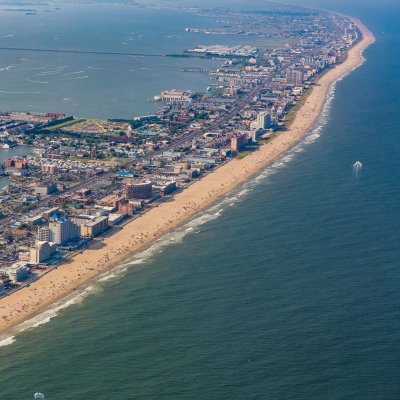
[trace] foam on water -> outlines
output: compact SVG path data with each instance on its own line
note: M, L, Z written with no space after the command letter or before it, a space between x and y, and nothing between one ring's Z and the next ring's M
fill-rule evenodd
M45 310L36 316L25 321L19 325L9 334L4 335L0 335L0 346L4 346L12 344L16 341L16 335L21 333L29 329L35 328L47 323L52 319L58 315L60 311L72 305L81 303L88 294L93 293L96 289L94 285L91 285L78 292L72 294L66 297L55 303L50 307Z
M15 65L11 65L9 66L5 66L7 67L0 68L0 71L9 71L11 69L16 67Z
M113 273L112 273L108 275L103 277L103 278L98 279L97 283L98 282L105 282L109 280L117 277L117 275Z
M15 342L15 336L10 336L0 341L0 347L6 346L11 344Z

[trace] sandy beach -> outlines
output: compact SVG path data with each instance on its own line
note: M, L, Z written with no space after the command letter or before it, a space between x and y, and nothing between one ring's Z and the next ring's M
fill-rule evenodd
M3 334L9 331L18 330L18 324L38 314L55 302L67 296L132 255L139 252L164 235L192 218L253 176L294 145L316 121L322 110L330 87L333 83L351 71L363 62L362 52L375 40L372 33L357 20L352 20L359 26L364 38L350 50L347 59L318 78L314 83L303 105L299 108L293 121L288 129L277 135L258 150L241 159L235 159L216 170L175 196L174 201L163 203L127 225L119 232L103 241L98 248L88 250L76 257L70 262L49 273L27 287L0 300L0 333Z

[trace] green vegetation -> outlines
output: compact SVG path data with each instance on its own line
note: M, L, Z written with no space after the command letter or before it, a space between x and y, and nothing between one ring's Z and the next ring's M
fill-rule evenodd
M68 126L76 125L77 124L86 121L83 119L72 119L74 120L65 121L58 124L57 125L49 126L43 129L45 131L52 131L60 129L65 127Z
M289 111L286 115L283 121L283 123L284 127L289 128L290 126L293 122L299 109L304 105L312 91L311 87L310 89L308 89L302 94L300 98L295 104Z
M236 157L238 159L242 159L248 155L256 151L262 146L269 142L272 138L276 136L276 134L273 134L265 138L260 138L256 144L249 145L245 147L245 149L237 154Z
M74 161L87 163L90 162L108 162L112 161L112 158L110 157L105 157L100 159L100 157L97 159L92 158L88 157L87 158L83 157L68 157L64 160L69 161Z
M245 150L242 151L237 154L236 158L238 159L242 159L246 157L248 155L256 151L260 148L260 145L258 144L254 144L256 145L250 145L245 147Z
M173 151L176 152L188 153L190 150L190 148L188 147L176 147L178 148L174 148Z
M207 112L200 112L197 116L197 121L208 120L209 118L209 116Z

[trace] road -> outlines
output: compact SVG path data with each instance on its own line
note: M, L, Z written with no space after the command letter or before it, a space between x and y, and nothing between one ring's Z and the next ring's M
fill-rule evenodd
M155 150L146 154L145 159L149 160L165 151L172 150L178 147L184 147L189 144L195 139L201 137L204 133L220 129L223 125L227 123L238 113L243 110L246 105L265 88L268 83L270 83L270 79L269 79L255 87L249 92L235 102L230 110L218 120L211 124L193 131L174 141L168 146L161 149ZM86 179L68 188L63 194L71 194L79 189L92 187L97 183L101 181L111 180L115 176L114 172L106 172L104 174ZM49 197L38 201L36 209L42 208L57 206L57 199L54 197ZM4 218L0 222L0 233L3 233L6 227L10 225L12 221L12 216ZM133 166L137 162L135 159L124 164L125 169ZM115 191L117 185L112 183L109 187L110 192Z

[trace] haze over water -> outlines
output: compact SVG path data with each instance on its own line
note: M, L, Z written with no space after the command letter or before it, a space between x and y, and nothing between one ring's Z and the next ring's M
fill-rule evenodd
M85 54L21 52L1 51L0 56L0 109L42 112L49 111L90 118L129 118L154 112L160 105L147 102L162 90L175 88L203 91L214 81L205 73L181 72L198 68L208 70L219 66L222 61L190 58L118 56ZM208 28L217 26L213 18L166 10L144 9L139 7L108 4L86 5L59 4L52 7L25 6L21 9L37 8L37 15L27 15L23 12L10 11L10 6L0 8L0 47L12 47L122 52L155 55L178 54L199 44L221 44L232 45L238 43L268 45L268 41L252 38L239 38L235 36L207 35L185 32L186 27Z
M400 392L399 314L400 304L399 196L400 144L399 92L400 60L400 12L396 2L353 2L351 6L332 1L323 6L360 17L375 34L378 41L365 52L367 63L337 84L335 95L318 127L290 152L254 180L197 220L165 239L164 245L136 258L131 267L92 287L93 292L81 302L63 310L49 322L19 335L14 343L0 348L0 398L27 399L40 389L51 399L202 399L298 399L302 400L397 399ZM354 178L352 166L358 159L364 164L359 177Z

